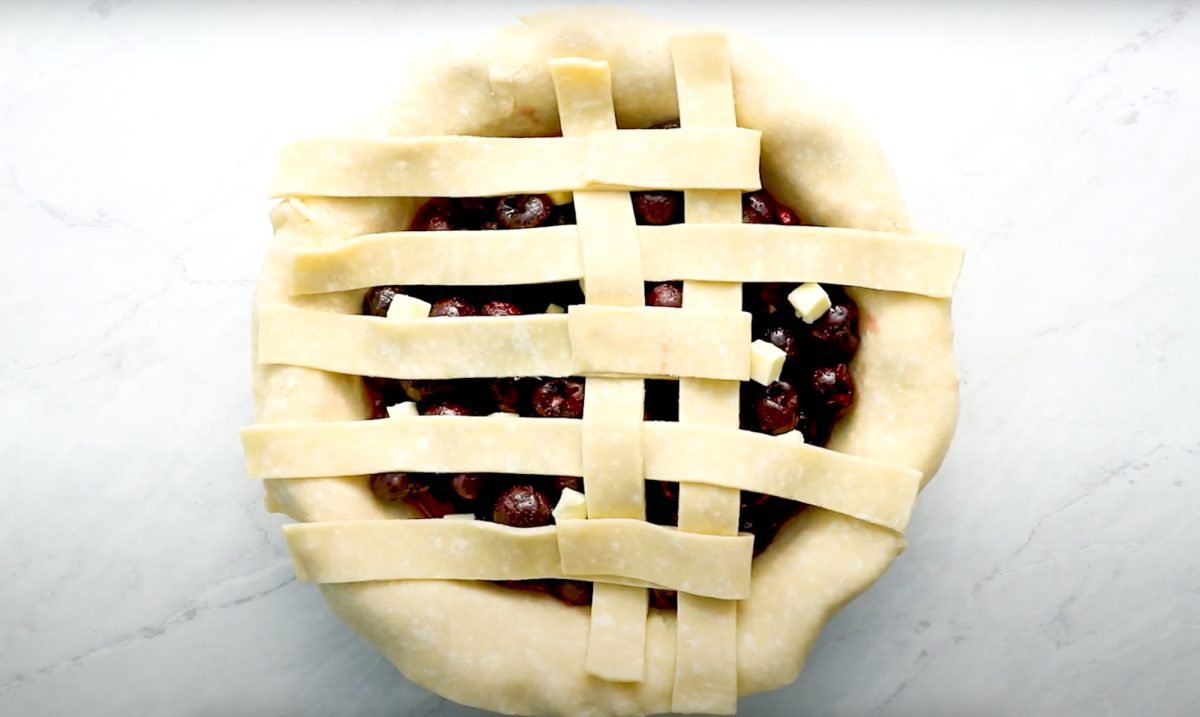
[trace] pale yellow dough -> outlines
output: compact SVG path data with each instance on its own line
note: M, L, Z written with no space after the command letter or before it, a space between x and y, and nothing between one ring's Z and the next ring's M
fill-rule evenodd
M677 658L672 703L673 711L733 714L737 702L736 603L682 591L677 597ZM723 35L708 33L675 34L670 43L679 98L680 123L684 128L736 126L728 44ZM740 492L734 488L680 483L679 530L722 536L736 535L739 524ZM728 429L737 426L739 409L739 382L687 378L680 382L679 425L702 424ZM715 223L720 236L741 222L741 193L693 189L684 193L685 226L699 222ZM684 312L690 316L700 309L740 311L742 300L739 284L695 281L693 277L683 277ZM692 246L689 253L705 250Z
M286 316L295 330L315 313L357 314L364 288L384 276L472 276L470 262L428 269L412 265L421 249L407 249L373 276L304 267L296 252L336 250L352 237L403 230L419 202L410 197L429 193L493 194L550 189L630 188L674 170L602 166L594 140L524 140L519 150L486 140L429 142L436 135L546 136L561 130L549 61L568 56L609 62L618 126L646 127L681 114L670 43L671 27L623 11L590 9L544 13L498 33L491 42L461 42L433 54L407 75L394 105L346 144L311 144L285 154L278 193L355 195L344 198L290 197L271 213L276 232L258 287L255 332L280 332L278 305L303 313ZM589 717L616 717L667 712L677 705L678 655L676 615L652 610L645 624L643 673L639 682L611 682L587 674L590 611L471 580L398 580L322 585L330 606L414 681L456 701L505 713ZM644 278L676 261L696 263L674 279L756 281L771 278L866 285L850 291L862 310L862 347L852 367L859 390L854 409L834 432L829 448L930 478L940 465L954 428L958 404L947 296L962 255L912 239L913 257L896 253L902 281L848 252L855 243L904 244L891 236L835 245L829 230L803 229L815 242L792 242L793 228L715 229L704 250L669 258L666 247L694 229L684 225L638 232ZM889 169L876 143L845 108L812 90L747 40L730 38L737 125L761 133L761 180L781 200L818 224L903 235L913 231ZM835 611L877 579L905 545L897 532L851 516L809 507L783 529L770 549L754 561L748 597L736 601L736 691L744 695L782 686L796 677L820 630ZM369 415L359 379L335 372L360 367L310 367L263 362L254 366L258 426L247 430L248 461L266 473L289 474L293 468L279 439L304 448L292 422L357 421ZM266 482L268 507L307 523L289 529L289 540L328 521L372 521L410 516L408 509L375 502L358 470L329 460L325 469L346 474ZM534 248L519 247L523 276L583 277L584 259L569 231L533 235ZM533 455L511 461L520 471L580 461L581 431L552 427ZM771 261L736 260L727 274L698 258L742 236L761 244ZM446 146L449 152L509 153L511 161L499 175L488 168L499 156L467 158L452 170L426 164L440 156L419 147ZM708 165L729 176L704 188L748 189L752 180L719 163ZM498 324L470 336L508 350L512 337ZM657 152L654 141L629 138L631 143L610 153L614 165L631 151ZM684 381L703 390L687 392L704 408L721 405L701 381ZM696 708L727 712L726 691L718 689ZM304 154L333 148L329 163L309 163ZM357 327L343 337L361 344L395 335L362 336ZM408 198L355 198L405 187ZM677 143L708 141L692 130L679 130ZM805 270L801 276L775 276L788 261ZM395 425L436 419L422 416L370 422ZM387 361L421 363L420 355L398 352ZM541 263L527 261L538 246L552 251ZM723 133L720 142L746 142L746 133ZM713 150L673 156L692 164ZM799 454L805 481L813 478L807 454ZM540 327L562 333L568 317ZM292 287L292 274L312 276L310 283ZM367 168L339 164L355 153ZM406 321L379 319L400 332ZM520 426L523 419L479 419ZM532 351L503 360L529 362ZM569 335L554 344L569 353ZM399 173L397 160L418 162ZM490 254L502 261L511 246ZM532 167L550 152L555 161ZM458 360L448 343L445 361ZM864 467L857 480L872 480Z
M482 196L548 192L554 190L688 188L751 190L759 188L759 132L741 128L656 131L618 131L614 128L583 137L521 138L458 137L370 138L358 137L306 140L282 148L272 196L386 197L399 196ZM678 157L708 156L705 163L680 163Z
M751 316L747 313L736 310L681 311L660 307L622 307L579 304L568 308L570 340L577 372L585 375L618 374L746 380L749 376Z
M752 224L723 225L689 220L687 224L636 227L641 258L629 262L641 266L644 281L733 279L744 283L804 279L808 280L946 298L951 294L961 269L963 247L931 237L838 228ZM498 243L476 232L406 232L360 237L326 248L297 250L293 278L296 293L336 291L388 284L516 284L572 280L584 277L577 228L572 225L512 231L513 241ZM698 190L687 194L703 196L701 207L711 203L723 192L704 193ZM443 241L446 258L435 261Z
M619 375L746 379L750 375L750 314L738 311L676 312L669 308L621 306L573 305L566 313L519 316L401 319L354 315L303 309L281 303L258 305L258 362L302 366L351 375L414 379L441 379L504 376L569 375Z
M641 424L644 387L642 378L588 378L586 408L583 424L583 457L588 519L615 518L645 519ZM581 191L574 194L578 231L584 270L583 283L587 303L628 307L642 305L641 262L634 215L628 191ZM596 584L593 590L585 672L608 681L637 682L643 678L648 594L645 588ZM585 136L617 129L608 63L565 57L550 62L564 137Z
M642 520L616 519L566 521L557 528L559 549L564 573L570 575L610 575L624 577L674 590L727 599L742 599L749 595L753 536L710 536L657 525Z
M681 507L681 521L688 530L717 535L734 535L737 506L716 503L727 489L752 491L812 504L898 531L905 529L923 475L914 469L733 428L694 420L696 401L684 399L683 422L638 422L635 428L615 417L628 412L641 386L614 387L624 379L588 379L613 395L613 411L598 411L581 421L569 419L423 416L384 420L257 425L242 429L247 472L257 478L282 479L400 471L448 473L473 472L548 475L580 475L599 483L588 496L588 518L613 517L638 518L644 510L641 479L686 482L685 492L699 501L706 489L722 489L706 497L701 509ZM719 385L707 386L707 399L714 403L728 402ZM685 384L684 393L699 391Z

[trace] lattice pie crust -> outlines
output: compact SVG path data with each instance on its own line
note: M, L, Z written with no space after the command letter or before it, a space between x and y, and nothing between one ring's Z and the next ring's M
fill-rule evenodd
M284 149L276 182L275 235L256 295L254 382L258 423L242 431L249 473L266 484L268 506L299 521L284 528L300 578L318 582L332 608L416 682L458 702L520 714L625 715L671 711L733 713L738 695L779 687L795 678L820 628L838 608L875 580L905 546L902 536L919 488L939 467L956 421L957 383L952 357L949 298L963 257L958 247L911 231L890 171L874 143L844 109L798 82L751 44L711 32L680 32L626 12L577 10L536 16L499 33L490 45L442 51L409 75L402 99L376 123L348 136L299 142ZM802 281L849 285L862 311L862 347L855 362L858 401L827 449L738 430L738 383L750 377L750 317L741 310L740 282ZM481 521L413 520L405 508L375 502L363 475L383 471L520 473L585 477L587 517L524 530ZM586 376L585 419L408 416L369 421L359 375L414 379L541 375ZM587 301L563 314L442 320L357 316L364 288L384 284L516 284L583 280ZM572 190L579 224L502 232L404 232L420 197L490 195ZM752 564L752 536L737 535L741 489L810 504ZM766 182L781 199L827 227L741 225L740 195ZM573 607L477 581L562 577L596 582L592 608ZM666 227L635 226L630 189L685 189L685 224ZM679 423L642 422L644 378L680 379ZM679 528L645 522L644 480L680 481ZM643 307L643 280L685 279L683 310ZM678 613L648 610L647 587L679 590ZM679 116L679 130L629 130L658 122Z

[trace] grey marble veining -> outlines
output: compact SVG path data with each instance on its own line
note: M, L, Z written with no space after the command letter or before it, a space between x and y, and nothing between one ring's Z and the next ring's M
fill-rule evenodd
M741 702L752 717L960 715L1191 715L1200 713L1200 337L1200 230L1200 5L1195 2L955 3L923 0L905 3L629 3L755 33L802 74L851 101L878 131L923 226L963 241L970 251L954 308L964 398L959 433L942 472L921 498L905 554L878 584L834 619L795 686ZM365 2L347 3L11 2L0 6L0 486L0 715L479 715L415 688L325 610L314 587L294 582L274 517L263 512L257 484L244 479L236 428L250 420L247 342L249 297L269 232L263 195L278 144L369 104L406 59L452 31L482 31L543 3Z

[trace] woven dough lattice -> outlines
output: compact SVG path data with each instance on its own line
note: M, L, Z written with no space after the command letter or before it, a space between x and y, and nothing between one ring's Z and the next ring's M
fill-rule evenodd
M751 317L741 310L741 282L802 280L946 297L952 290L961 260L960 249L933 239L846 229L741 224L741 192L759 189L759 134L737 126L728 48L720 35L692 32L672 39L681 128L668 130L617 130L607 63L566 57L550 63L564 136L551 138L434 137L318 140L291 145L283 154L275 194L286 197L383 197L472 196L572 190L578 224L503 232L398 232L351 237L330 246L296 250L290 278L292 296L355 290L382 284L517 284L581 280L587 301L563 314L445 320L381 318L320 311L296 301L259 307L257 361L306 367L342 374L411 379L573 375L587 378L584 420L501 417L393 417L384 420L256 425L242 431L250 475L266 479L296 479L396 471L509 473L583 476L588 517L524 530L477 520L368 520L298 523L284 529L300 578L325 583L420 579L470 580L581 579L595 582L585 670L607 681L638 682L644 671L649 587L679 590L673 708L678 711L734 712L737 694L737 603L751 592L752 536L738 534L739 491L748 490L811 504L899 532L905 529L921 480L918 471L738 429L739 383L750 378ZM685 224L667 227L638 227L631 208L631 189L685 189ZM679 423L643 422L644 379L680 379ZM678 529L647 523L643 483L649 479L681 483ZM685 280L682 310L642 306L644 280Z

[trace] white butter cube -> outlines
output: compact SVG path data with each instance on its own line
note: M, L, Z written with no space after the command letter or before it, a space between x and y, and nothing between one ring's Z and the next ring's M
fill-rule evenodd
M755 340L750 347L751 354L750 379L763 385L768 385L779 379L786 359L786 353L772 343L762 340Z
M515 418L520 416L516 413L503 411L497 411L490 414L489 413L489 417L500 418Z
M390 304L387 313L387 319L407 319L428 317L431 308L431 304L411 296L396 294Z
M831 306L830 298L821 285L817 283L804 283L788 294L788 300L794 308L797 316L802 319L805 323L812 324L829 310Z
M573 193L569 191L553 191L547 192L552 204L560 206L573 202Z
M776 436L776 438L800 444L805 444L805 440L802 433L798 428L793 430Z
M569 488L564 488L559 501L553 511L553 515L556 522L566 520L587 518L586 499L584 494Z
M389 418L411 417L415 417L419 415L416 403L410 401L392 405L386 408Z
M565 308L560 305L552 303L548 305L544 312L547 314L562 314L567 313Z
M458 514L448 514L443 516L443 520L461 520L472 521L476 519L474 514L466 513L460 513Z

